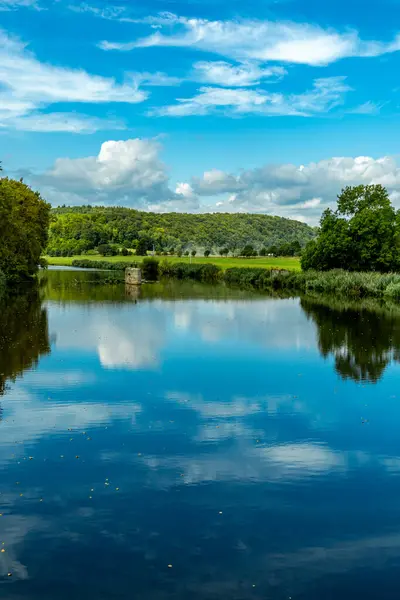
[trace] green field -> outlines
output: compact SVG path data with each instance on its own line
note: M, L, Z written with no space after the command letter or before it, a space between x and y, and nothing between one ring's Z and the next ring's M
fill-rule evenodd
M224 269L235 267L249 267L272 268L301 271L300 262L299 257L263 257L247 259L246 258L220 257L206 257L199 256L191 259L192 263L209 263L214 264ZM73 260L81 260L88 259L93 261L98 260L113 262L124 262L129 263L142 261L144 257L128 256L119 256L109 257L81 255L82 256L64 257L45 257L49 265L71 266ZM181 262L190 263L190 257L167 256L169 257L158 256L159 260L167 259L173 263Z

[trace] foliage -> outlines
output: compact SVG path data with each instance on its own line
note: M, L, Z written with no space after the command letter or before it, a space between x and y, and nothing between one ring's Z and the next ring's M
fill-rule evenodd
M215 265L209 263L205 264L169 263L165 262L162 266L162 275L179 279L191 279L209 283L218 281L222 276L222 270Z
M30 277L37 272L40 258L47 241L50 216L50 205L43 200L38 192L34 192L31 188L22 182L6 178L0 178L0 268L8 280L15 281Z
M97 249L98 253L103 256L113 256L117 255L117 252L113 247L108 244L102 244L97 247Z
M145 256L147 255L147 251L150 250L150 243L148 239L143 237L138 242L136 246L136 255L139 256Z
M0 273L0 299L3 295L6 287L6 278L3 272L1 270Z
M114 262L97 260L95 261L87 259L82 259L78 260L73 260L71 266L78 268L93 269L100 270L104 270L123 271L129 267L137 267L139 263L135 262L127 263L129 262Z
M197 252L194 248L191 252L191 256L194 257L196 256Z
M245 257L252 257L257 256L257 252L253 246L249 244L248 244L241 250L240 255L240 256Z
M143 212L126 208L85 206L83 207L63 207L53 209L49 235L48 254L69 256L76 255L104 244L120 246L137 250L137 255L145 255L148 250L165 251L178 250L213 248L221 248L226 256L229 252L235 253L249 243L257 249L274 244L278 247L286 243L297 241L302 246L315 237L315 230L307 225L296 221L267 215L214 213L210 214L158 213Z
M320 224L320 233L317 240L309 242L302 254L301 265L304 270L314 269L320 271L327 271L332 269L341 268L351 271L374 271L387 272L398 269L400 265L399 251L400 241L400 216L392 206L386 189L380 185L362 185L355 187L346 187L338 198L337 208L335 212L328 209L323 213Z
M206 249L204 252L204 255L207 259L210 256L211 252L211 250L210 249Z
M150 257L144 259L141 265L143 278L148 281L157 281L159 274L159 262L157 259Z

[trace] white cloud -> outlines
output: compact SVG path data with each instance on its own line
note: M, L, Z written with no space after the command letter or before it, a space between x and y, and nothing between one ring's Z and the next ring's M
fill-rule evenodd
M39 9L39 7L36 0L0 0L0 12L5 11L14 10L18 8L23 8L21 7Z
M121 141L110 140L103 143L97 155L75 159L58 158L50 170L41 175L24 174L42 193L44 197L55 204L94 204L128 206L162 212L168 211L199 212L256 212L276 215L317 224L323 209L335 206L337 196L345 185L380 184L388 188L393 204L400 207L400 166L393 157L335 157L304 165L298 165L287 163L266 165L233 173L215 169L204 172L202 176L179 182L172 188L166 166L160 157L161 145L157 139L137 139ZM200 203L200 197L208 198Z
M383 104L377 104L371 101L368 101L351 109L347 112L354 114L373 115L375 115L379 114L383 106Z
M316 66L329 64L342 58L354 56L375 56L396 51L400 48L400 39L398 35L389 44L376 41L362 41L356 31L339 32L332 29L324 29L318 26L304 23L252 20L211 21L202 19L179 17L168 13L159 17L151 17L140 21L158 26L159 30L147 37L127 43L102 42L99 46L105 50L119 50L126 51L141 47L162 46L189 47L242 61L252 60L263 61L276 61Z
M211 196L231 194L230 197L219 203L218 210L233 212L241 211L262 212L300 219L315 223L324 209L335 204L337 195L345 185L380 184L388 188L395 205L400 206L400 167L394 158L389 156L376 159L361 156L356 158L348 157L337 157L306 165L282 164L268 164L257 169L244 170L236 175L216 170L205 172L201 178L194 177L191 181L193 192L201 196Z
M119 204L145 208L150 204L182 200L170 188L165 164L159 159L160 145L158 141L150 139L141 139L137 138L123 141L115 141L111 140L103 143L97 156L91 156L77 159L61 158L57 159L52 169L36 179L38 183L46 187L48 197L58 199L57 203L64 203L63 193L75 194L77 203L93 202L103 204Z
M152 73L142 72L132 72L131 75L138 85L142 85L158 87L178 86L182 83L182 79L177 77L173 77L161 72Z
M345 77L329 77L315 80L312 89L302 94L294 94L268 93L261 89L254 89L210 87L202 87L194 97L177 99L179 103L151 110L149 114L163 116L181 117L191 115L204 115L212 113L231 115L255 114L269 116L300 116L305 117L325 113L344 103L345 93L351 89L345 82Z
M41 132L67 132L79 134L80 133L93 133L100 130L117 130L125 128L124 124L120 121L108 119L101 119L73 113L44 113L32 112L31 114L18 116L14 115L11 121L13 128L17 130ZM0 123L0 128L6 128L10 126L10 122L6 119ZM3 111L0 107L0 119Z
M12 37L0 29L0 111L0 116L3 127L23 129L25 125L28 130L47 131L94 131L103 126L102 120L84 116L68 116L69 124L65 122L64 115L56 113L50 115L37 111L59 102L109 103L113 102L136 103L144 101L148 96L147 92L140 90L138 82L132 77L127 81L120 84L113 79L90 74L82 70L76 70L40 62L27 48L26 44ZM105 119L104 128L109 128L112 122Z
M283 67L275 66L263 68L256 64L249 63L249 62L237 65L233 65L223 61L201 61L193 64L194 70L193 78L201 82L228 87L243 87L258 84L264 79L269 79L276 81L284 76L288 72Z

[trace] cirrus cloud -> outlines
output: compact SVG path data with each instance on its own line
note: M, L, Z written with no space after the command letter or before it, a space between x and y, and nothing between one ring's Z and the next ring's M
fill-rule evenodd
M192 115L222 114L232 116L239 116L249 114L256 114L260 116L295 116L306 117L318 115L328 112L344 103L345 94L352 89L345 82L346 77L328 77L314 80L313 87L304 93L296 94L268 93L261 89L206 87L200 88L199 93L191 98L179 98L177 104L162 107L149 111L149 115L181 117Z
M254 60L259 61L274 61L315 66L324 66L346 57L372 57L400 50L400 38L399 34L391 42L369 41L362 41L356 31L341 32L306 23L242 19L223 21L181 17L166 12L158 17L148 17L134 22L146 23L159 28L156 32L146 37L126 43L103 41L98 46L104 50L113 50L128 51L133 49L157 46L186 47L213 53L240 61Z

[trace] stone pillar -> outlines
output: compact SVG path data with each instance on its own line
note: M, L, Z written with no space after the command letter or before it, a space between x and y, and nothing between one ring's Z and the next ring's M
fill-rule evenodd
M125 283L128 285L141 285L142 281L141 270L140 268L127 268L125 271Z

